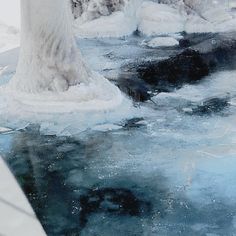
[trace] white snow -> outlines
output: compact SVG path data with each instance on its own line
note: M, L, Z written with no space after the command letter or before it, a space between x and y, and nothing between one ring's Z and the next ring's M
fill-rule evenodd
M83 17L78 18L75 23L76 34L80 37L90 38L97 37L121 37L129 35L133 33L137 28L138 21L136 12L140 5L141 0L128 0L123 10L114 12L110 15L106 16L102 16L98 18L84 21Z
M196 4L196 6L192 5L193 10L187 12L184 6L179 2L175 5L160 4L152 1L143 1L143 3L133 0L132 6L128 8L130 12L132 8L137 10L132 13L132 17L127 16L127 11L117 12L105 17L103 16L95 20L84 22L78 19L75 25L79 36L82 37L118 37L125 36L133 32L137 29L145 35L151 36L174 33L185 31L189 33L198 32L223 32L235 30L236 22L236 13L229 7L233 7L225 2L208 4L201 3L200 5ZM131 18L137 18L132 22Z
M160 4L156 2L148 1L134 0L130 0L128 6L123 10L115 12L108 16L102 16L96 19L84 21L82 18L78 18L75 23L75 28L76 34L80 37L86 37L90 38L97 37L120 37L132 34L137 28L144 34L149 36L154 35L165 34L185 31L190 33L195 32L223 32L235 30L236 20L236 12L230 10L234 6L231 0L229 5L225 2L218 2L211 5L207 4L203 4L201 8L201 16L194 11L188 14L183 8L181 4L174 5ZM12 41L11 45L18 46L19 44L19 35L13 35L16 33L2 33L3 30L6 31L6 29L2 29L2 25L10 25L14 26L18 29L20 25L20 18L19 1L15 0L10 2L0 0L0 23L0 27L1 35L6 35L0 38L0 52L10 48L6 47L6 40Z
M7 133L11 132L12 130L12 129L4 127L0 127L0 134Z
M119 37L126 36L131 34L136 30L137 26L135 20L131 18L126 16L124 12L120 11L118 12L114 12L112 15L108 16L101 16L100 18L85 22L81 23L79 18L76 20L75 25L76 34L80 37L86 38L103 37Z
M33 235L38 236L44 236L46 235L42 227L34 213L29 203L17 183L15 179L0 156L0 220L0 234L8 236L20 236L18 235L31 236Z
M94 110L104 110L111 109L121 104L124 98L118 88L106 80L101 76L94 73L93 76L93 83L85 84L82 83L76 86L72 86L66 91L59 92L55 92L47 91L39 93L29 93L16 90L13 89L7 85L0 87L1 95L6 97L9 102L8 107L11 102L24 105L26 110L33 112L45 113L49 112L52 113L56 112L57 113L71 112L80 110L85 111Z
M179 45L179 41L172 37L157 37L155 38L154 38L148 42L147 41L146 45L151 48L164 47L177 46Z
M148 36L170 33L181 32L184 30L184 19L181 15L178 9L176 9L171 6L164 4L160 4L153 2L149 1L145 1L139 9L138 14L139 23L138 28L142 33Z

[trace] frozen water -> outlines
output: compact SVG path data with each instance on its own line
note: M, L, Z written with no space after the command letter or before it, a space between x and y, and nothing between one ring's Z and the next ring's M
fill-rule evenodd
M0 134L0 152L18 179L34 208L48 235L84 235L88 236L101 235L105 236L162 235L234 235L236 212L235 208L236 190L235 182L236 130L235 126L236 114L235 102L236 90L235 71L217 72L196 85L187 85L171 93L162 93L153 98L153 102L142 104L140 109L131 111L125 106L131 113L130 120L126 121L117 116L121 111L107 112L106 116L95 111L86 114L78 113L57 114L41 125L22 123L20 127L18 117L13 130ZM137 60L142 56L147 60L153 57L151 49L141 46L143 39L133 36L128 38L99 40L80 40L79 42L89 64L97 71L113 79L119 75L119 68L126 62L130 63ZM174 51L169 49L163 50L158 49L157 53L162 57ZM8 126L10 122L0 117L2 127L13 128ZM1 77L10 72L3 72ZM60 126L63 122L68 125ZM40 123L37 116L36 123Z
M161 93L155 96L152 102L146 102L135 109L127 98L114 110L106 109L102 111L74 111L63 108L64 102L72 104L72 99L62 102L63 98L58 103L57 112L52 111L53 103L44 105L44 101L40 98L41 114L29 112L33 108L38 98L34 96L32 104L22 105L11 114L4 101L0 100L0 152L17 178L33 206L48 235L122 236L191 235L212 235L233 236L236 231L236 188L235 184L236 130L235 126L236 114L236 71L224 71L213 74L195 85L187 85L171 93ZM155 49L155 56L152 50L141 43L152 38L130 36L117 39L80 39L79 42L86 61L96 71L115 81L120 74L120 69L123 65L143 60L149 61L154 57L166 57L175 52L176 48ZM15 72L18 50L14 49L0 54L0 84L6 84ZM77 99L81 90L76 90L72 98ZM179 39L178 34L170 36ZM207 23L203 21L199 27ZM171 8L171 13L177 12ZM90 88L96 93L96 88Z

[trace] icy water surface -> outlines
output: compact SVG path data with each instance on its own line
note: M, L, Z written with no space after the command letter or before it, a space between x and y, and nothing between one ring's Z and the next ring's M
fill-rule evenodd
M26 193L46 231L49 236L152 236L198 235L211 236L215 235L230 236L236 235L236 129L235 125L236 117L236 83L232 78L236 77L236 71L218 72L196 85L187 85L175 92L158 94L153 101L138 105L149 108L149 113L127 121L113 127L87 130L77 135L65 136L48 135L41 133L38 125L30 125L22 130L3 132L0 136L0 151ZM112 41L96 42L98 46L94 49L96 58L90 58L90 63L105 74L116 77L120 66L124 61L129 60L128 53L124 50L117 56L118 46L123 43L117 39L117 48ZM131 43L129 48L138 59L141 52L136 43ZM92 54L93 40L86 42L87 57ZM142 49L142 53L151 57L149 49ZM105 62L107 66L96 64L97 60Z

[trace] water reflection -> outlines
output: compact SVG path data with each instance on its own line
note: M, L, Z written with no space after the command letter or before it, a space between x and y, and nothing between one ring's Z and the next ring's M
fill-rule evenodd
M112 236L125 235L129 236L184 235L207 235L207 233L214 233L220 235L230 235L235 229L234 218L236 211L234 207L228 205L219 199L206 205L197 205L185 196L185 191L173 191L171 184L160 170L151 171L148 158L144 163L145 153L152 150L147 141L145 147L135 148L130 144L131 140L145 137L145 127L141 126L130 130L125 127L122 131L108 132L94 132L75 138L40 135L38 127L31 127L23 131L14 134L11 149L4 157L25 191L48 235L57 236L75 236L79 235L86 236ZM193 181L191 171L186 170L189 178ZM188 159L187 166L193 162ZM141 158L143 164L138 163ZM173 166L176 164L172 158ZM152 165L158 165L152 161ZM143 149L142 157L140 158L141 153ZM124 159L126 162L118 160Z

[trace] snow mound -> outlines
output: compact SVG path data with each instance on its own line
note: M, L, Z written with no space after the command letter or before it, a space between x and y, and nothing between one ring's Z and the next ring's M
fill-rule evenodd
M118 11L120 12L116 12L109 16L102 16L98 18L91 21L83 22L82 23L80 18L76 20L75 27L76 32L77 36L84 38L106 37L119 37L126 36L131 34L136 30L137 26L135 20L131 18L126 16L124 12Z
M93 81L87 84L82 83L78 85L69 87L68 91L60 92L56 92L48 91L37 93L31 93L23 92L16 90L8 84L4 86L0 87L1 95L5 94L9 103L14 106L18 104L20 106L24 106L21 108L29 112L50 113L61 113L77 111L100 110L105 110L113 108L121 104L124 97L121 93L118 88L99 75L94 73L93 76L94 76Z
M121 93L119 89L101 76L94 73L94 78L93 82L70 87L68 91L55 93L51 91L32 94L13 90L8 84L0 86L0 122L3 127L7 127L14 129L24 128L30 124L39 124L43 133L61 135L71 135L80 133L87 129L91 129L98 126L113 127L113 124L118 123L125 119L133 118L137 111L133 106L132 102Z
M172 37L157 37L155 38L154 38L148 42L147 41L146 45L151 48L166 47L177 46L179 45L179 41Z
M217 32L224 32L235 31L236 21L236 15L235 11L229 9L227 5L223 4L206 4L202 8L197 10L193 10L189 12L180 4L173 5L161 4L154 2L148 1L144 1L139 9L137 13L137 17L139 21L138 27L139 31L148 36L151 36L164 34L175 33L184 31L188 33L194 33Z
M189 15L186 20L186 22L184 30L188 33L198 33L211 32L215 32L214 25L210 22L202 18L197 15L193 14L194 15Z
M139 25L138 27L139 31L148 36L170 33L182 32L184 29L184 19L181 15L178 9L176 9L171 6L164 4L160 4L153 2L145 1L139 9L138 13Z
M201 16L196 14L190 14L187 18L186 20L185 31L189 33L193 33L197 32L201 33L208 32L225 32L234 31L235 29L236 23L236 19L233 12L221 5L214 5L214 6L206 8L201 12Z
M127 0L125 4L124 8L118 11L116 11L109 15L103 15L98 18L90 20L85 21L83 17L79 17L75 22L75 28L76 32L79 37L87 38L106 37L121 37L131 35L137 28L137 18L136 14L137 10L140 6L140 2L143 0Z

